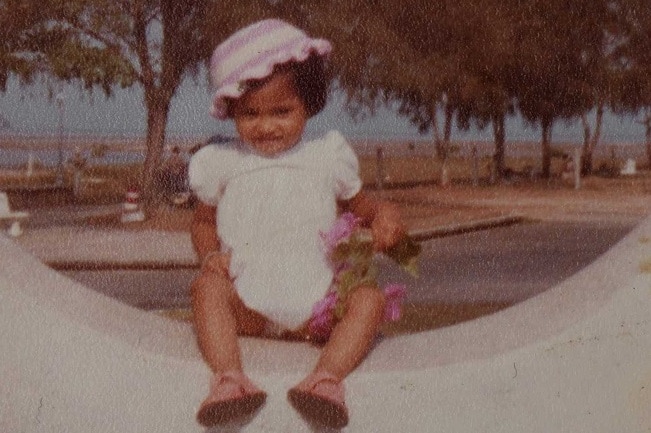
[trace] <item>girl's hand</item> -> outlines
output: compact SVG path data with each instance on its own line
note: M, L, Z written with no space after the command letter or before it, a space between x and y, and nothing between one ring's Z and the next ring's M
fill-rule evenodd
M223 253L216 251L212 251L205 256L202 262L201 271L204 273L213 273L218 275L223 278L230 279L229 271L230 265L230 261L231 257L229 253Z
M371 224L371 228L373 236L373 245L376 251L385 251L393 246L401 240L406 234L406 228L402 220L398 207L389 203L380 203L376 215Z

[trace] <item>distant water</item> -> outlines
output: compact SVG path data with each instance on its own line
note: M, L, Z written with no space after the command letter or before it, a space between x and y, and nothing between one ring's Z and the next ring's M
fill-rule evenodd
M48 150L42 149L26 150L14 148L0 148L0 166L6 168L26 166L31 154L35 162L44 166L53 167L58 165L60 157L63 163L71 160L74 156L74 151L65 148L60 156L58 150ZM144 160L144 156L141 152L127 151L108 151L100 158L92 158L89 150L81 153L85 160L91 163L108 164L121 164L142 163Z
M43 166L55 167L61 158L64 163L72 159L76 150L81 151L81 155L91 164L120 164L143 163L145 155L143 146L144 138L140 134L115 136L84 135L67 137L60 155L56 147L57 139L52 137L26 135L8 139L0 134L0 168L25 167L31 154L35 161ZM377 137L362 137L353 135L348 138L359 155L377 155L377 151L381 148L384 156L426 156L434 154L434 148L430 138L424 136L416 137L385 136ZM645 147L643 142L610 142L603 140L596 149L595 156L608 156L613 155L619 158L645 158ZM457 155L469 157L476 148L478 156L485 157L494 154L494 145L490 139L457 138L453 140ZM532 156L540 156L540 144L536 141L526 140L516 141L512 139L506 142L506 157ZM185 150L198 143L205 143L207 136L169 137L167 145L178 144ZM576 141L558 141L553 142L554 147L570 152L581 144ZM97 143L106 144L107 148L101 158L92 157L92 146ZM321 133L308 133L308 136L321 135Z

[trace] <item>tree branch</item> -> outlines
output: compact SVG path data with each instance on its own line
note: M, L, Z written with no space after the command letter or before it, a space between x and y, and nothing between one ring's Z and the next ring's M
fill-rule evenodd
M143 86L146 92L150 89L155 88L156 84L155 75L149 54L147 39L147 27L149 22L140 2L136 2L132 5L131 12L134 22L134 38L132 47L138 59L140 66L140 75L139 79Z

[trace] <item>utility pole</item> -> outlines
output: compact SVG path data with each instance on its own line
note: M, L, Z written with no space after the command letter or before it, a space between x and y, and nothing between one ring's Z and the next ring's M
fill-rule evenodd
M64 98L63 91L60 91L56 96L56 101L58 112L58 157L56 178L55 182L56 186L62 186L64 182L63 163L64 156L63 155L64 133Z

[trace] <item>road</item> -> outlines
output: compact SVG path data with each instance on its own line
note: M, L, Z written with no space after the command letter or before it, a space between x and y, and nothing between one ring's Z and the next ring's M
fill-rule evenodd
M612 223L529 223L498 228L431 240L425 243L421 265L421 275L411 286L411 300L418 303L439 302L452 303L489 302L519 302L551 287L585 267L606 251L633 228L630 224ZM392 276L397 273L389 267L386 273Z
M436 303L519 302L551 287L586 266L607 250L633 228L630 224L613 222L603 223L559 223L539 222L522 224L433 239L425 242L420 262L420 276L415 281L386 260L381 260L380 282L406 282L410 289L408 300L417 304ZM188 287L197 270L191 269L161 270L64 271L63 273L93 289L143 309L163 309L189 306Z

